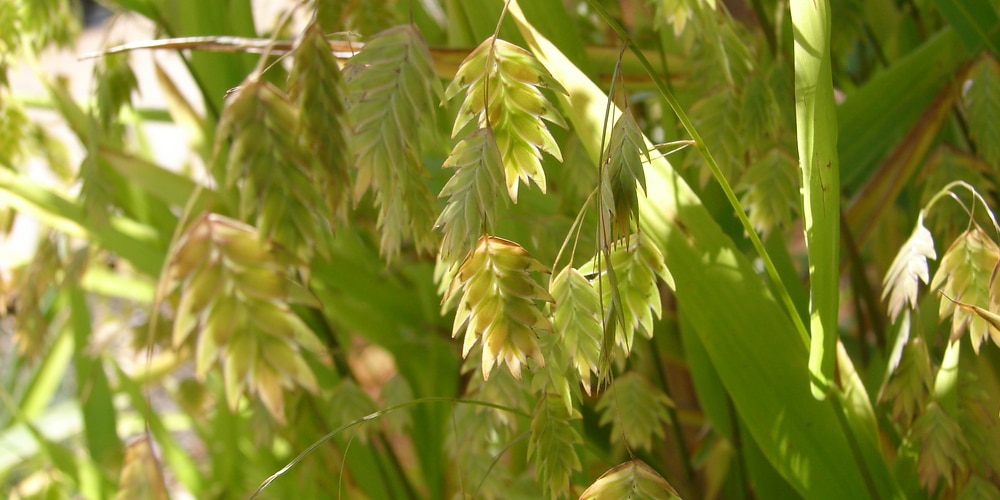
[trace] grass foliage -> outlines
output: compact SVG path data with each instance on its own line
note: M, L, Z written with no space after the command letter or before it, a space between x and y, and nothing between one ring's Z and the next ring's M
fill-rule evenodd
M115 17L140 16L167 39L109 49L96 58L89 94L75 95L68 81L39 72L41 95L26 94L11 76L15 68L34 68L50 45L70 46L80 30L70 1L0 2L0 313L0 493L10 498L652 498L994 498L1000 490L1000 243L997 207L1000 15L994 2L883 2L862 9L827 0L488 1L290 2L271 25L244 1L108 0ZM164 166L151 147L163 122L184 132L184 165ZM152 75L141 74L132 50L169 50L185 64L169 70L157 57ZM149 81L161 88L164 109L138 108L135 98Z

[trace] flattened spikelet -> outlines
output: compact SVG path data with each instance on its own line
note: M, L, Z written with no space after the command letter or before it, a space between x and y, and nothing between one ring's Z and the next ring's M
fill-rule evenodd
M546 395L539 402L532 417L528 447L529 460L534 456L536 467L536 477L547 489L551 498L562 498L563 493L569 490L571 474L582 469L575 445L583 443L581 437L573 427L570 421L581 417L576 411L567 410L558 397Z
M624 113L619 116L612 130L605 155L605 165L601 182L601 201L602 211L601 216L605 234L610 236L610 241L615 241L628 235L631 231L630 219L638 222L638 198L637 185L645 192L646 186L642 158L649 162L649 153L645 146L641 129L630 113Z
M484 379L488 379L495 364L500 361L505 362L515 378L520 379L522 366L528 357L534 358L539 365L545 365L536 336L536 331L552 332L552 327L548 320L537 308L535 300L552 301L551 296L531 278L529 272L545 269L518 244L500 238L484 235L479 240L475 249L461 265L451 286L443 299L443 303L448 303L452 295L461 289L462 293L451 336L456 336L460 330L465 329L463 357L468 355L478 339L483 339L482 368Z
M452 136L456 136L475 118L477 128L492 128L503 161L506 184L510 198L517 203L519 181L534 181L542 192L546 192L546 177L541 165L541 152L544 151L561 161L561 153L554 139L544 124L543 119L565 127L565 122L538 89L547 88L566 94L565 90L530 52L506 41L491 37L478 46L463 62L445 93L447 99L453 98L464 90L466 95L453 127Z
M286 277L294 274L295 265L277 255L270 240L263 240L253 227L217 214L200 216L181 236L169 259L168 275L181 293L174 321L173 344L176 349L194 338L196 374L202 380L221 359L227 401L231 408L235 408L243 394L258 394L274 419L284 423L283 389L290 389L295 385L314 392L319 389L315 377L302 355L302 350L318 350L321 346L307 326L289 307L287 303L298 300L293 295L298 288ZM194 266L189 262L195 256L202 256L204 261Z
M951 339L956 341L967 328L973 348L978 354L981 344L988 338L992 338L995 344L1000 345L1000 331L983 316L974 312L974 306L989 311L991 306L990 281L995 269L1000 261L1000 249L978 225L958 237L942 258L940 266L936 272L930 286L934 290L938 290L952 300L942 299L939 311L939 318L952 315L952 328ZM957 307L954 301L960 301L966 307Z
M440 85L433 68L428 50L420 33L410 24L383 31L370 40L359 53L351 58L344 70L351 101L350 117L354 125L353 152L358 171L354 189L355 204L370 189L379 212L378 225L382 237L381 252L390 259L399 253L404 241L412 241L420 252L432 253L438 244L432 230L436 211L433 196L425 182L426 172L422 163L422 131L436 130L434 97L441 94Z
M612 423L611 442L617 442L624 439L628 446L649 451L655 442L659 442L665 436L665 425L670 423L668 408L674 405L671 399L636 372L632 371L616 378L610 388L604 392L596 408L601 414L600 424L604 425Z
M620 305L625 321L623 328L617 328L614 343L628 353L634 344L634 335L637 330L650 339L653 334L653 316L660 317L662 308L659 290L656 283L656 275L661 277L673 288L673 279L665 265L663 257L654 244L641 233L628 236L614 245L610 253L612 268L617 278L618 286L617 292L613 289L607 268L607 263L602 261L598 267L598 259L593 260L580 270L586 274L598 274L590 283L601 293L602 303L606 309L616 297L621 299ZM614 318L606 318L606 321L614 321Z
M629 498L656 500L673 500L681 498L670 484L654 470L639 459L633 459L610 469L582 493L579 500L595 500Z
M567 266L554 278L549 290L555 301L553 316L553 325L555 334L563 346L577 371L587 394L591 394L591 374L597 375L603 329L601 322L601 299L597 291L578 270Z
M479 129L458 143L444 164L445 168L455 168L456 172L442 189L438 197L448 197L448 202L434 225L444 232L439 256L444 262L455 262L470 250L484 226L492 227L499 197L497 187L503 184L502 161L492 133L489 129Z
M883 289L882 300L888 299L888 309L890 318L895 322L905 306L916 308L919 282L928 283L929 279L929 273L927 260L937 258L931 233L923 224L924 214L922 210L918 217L917 223L911 236L902 247L892 263L883 281Z
M289 93L299 112L303 146L318 160L314 177L325 200L330 219L346 220L350 195L349 155L348 140L350 128L347 122L347 112L345 108L345 86L341 72L327 42L318 25L314 24L309 25L296 42L293 67L290 74Z
M763 239L773 229L782 227L790 223L794 214L798 209L798 197L797 160L783 150L775 148L756 160L742 175L736 189L744 191L739 202L747 210L749 221Z
M317 188L313 178L318 169L315 158L303 147L298 133L300 120L298 111L281 91L269 83L252 78L243 84L235 94L228 98L219 126L214 156L218 157L226 141L232 141L223 167L226 188L239 187L239 212L242 219L255 218L262 238L274 239L291 249L306 263L310 260L315 249L325 248L319 242L326 223L320 214L328 213L322 194Z

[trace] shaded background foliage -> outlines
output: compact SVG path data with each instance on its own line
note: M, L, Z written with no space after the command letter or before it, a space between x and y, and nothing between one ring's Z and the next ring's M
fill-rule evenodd
M106 2L114 23L143 17L183 62L169 71L157 62L154 78L165 101L154 109L138 105L134 51L100 54L87 99L75 98L64 78L40 73L41 94L24 93L9 84L13 66L32 67L47 46L71 46L79 30L77 4L51 0L0 5L0 221L9 241L34 223L42 237L1 261L0 485L12 498L246 498L266 479L260 497L479 498L619 498L628 490L643 498L795 497L996 498L998 491L1000 290L996 285L1000 232L990 208L997 205L1000 16L996 1L791 1L772 1L657 0L500 2L320 0L290 3L272 19L261 19L250 2L119 0ZM803 56L793 49L814 20L828 41L831 91L803 98ZM181 168L164 167L148 124L163 122L183 130L189 156ZM798 154L825 142L839 159L839 193L800 162ZM837 122L796 121L796 104L822 107L826 98ZM831 325L809 324L811 303L836 304ZM803 222L820 216L826 232L803 235ZM816 248L841 249L832 263L818 260ZM61 136L48 125L55 119L70 131ZM828 32L819 9L830 4Z

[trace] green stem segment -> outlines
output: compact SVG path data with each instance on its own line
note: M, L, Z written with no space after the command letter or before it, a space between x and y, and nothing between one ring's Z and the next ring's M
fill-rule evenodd
M840 184L837 151L837 127L830 56L830 9L828 0L793 0L790 5L794 36L796 122L803 202L804 226L809 262L810 286L810 326L811 338L809 364L813 397L822 400L831 388L836 358L839 262L839 242Z

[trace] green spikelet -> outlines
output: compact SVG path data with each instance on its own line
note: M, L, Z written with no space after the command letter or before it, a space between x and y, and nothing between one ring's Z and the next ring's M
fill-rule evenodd
M370 189L379 212L378 225L382 236L381 252L390 259L399 253L405 241L412 241L418 251L430 254L437 248L437 241L433 228L436 211L433 196L425 182L426 172L422 163L423 151L421 132L435 130L435 94L440 95L441 91L426 44L418 31L410 24L383 31L370 40L359 53L351 58L344 70L351 101L350 117L354 128L353 140L355 165L358 170L354 188L355 203Z
M600 187L602 212L601 217L604 227L604 233L609 239L605 244L623 238L631 232L631 220L638 220L638 199L637 184L645 193L646 185L642 157L649 163L649 154L644 143L642 132L632 115L626 112L619 116L612 130L605 155L605 165Z
M541 165L541 151L545 151L561 161L562 157L558 146L542 120L547 120L566 128L565 122L545 98L539 89L546 88L566 94L565 90L529 52L506 41L491 37L478 46L461 64L455 78L446 90L445 97L449 100L465 90L465 97L451 132L454 138L475 118L477 128L492 128L503 162L506 184L510 198L517 203L519 181L534 181L542 192L546 192L546 177Z
M303 145L316 159L316 170L313 175L324 198L329 219L342 221L346 220L350 198L349 151L347 139L349 135L345 105L345 86L341 72L327 42L318 25L310 24L296 42L294 53L294 61L289 80L289 94L299 113Z
M449 197L448 203L435 224L444 233L439 256L443 262L455 262L470 251L484 227L492 227L497 205L498 194L497 187L503 184L503 172L502 161L491 129L479 129L458 143L444 164L444 168L455 168L456 172L442 189L439 197Z
M452 336L456 336L461 329L466 329L462 357L466 357L481 337L483 342L482 368L484 379L488 379L496 362L504 361L516 379L521 379L521 368L529 356L540 365L545 365L536 336L536 330L551 332L553 327L534 303L538 300L552 302L551 296L529 276L531 272L549 272L518 244L500 238L483 235L475 249L463 262L443 300L447 304L451 296L461 289L462 295L455 317Z

